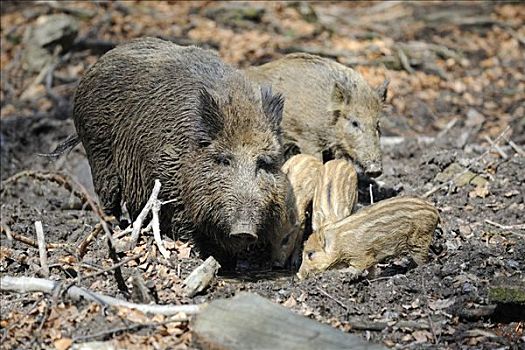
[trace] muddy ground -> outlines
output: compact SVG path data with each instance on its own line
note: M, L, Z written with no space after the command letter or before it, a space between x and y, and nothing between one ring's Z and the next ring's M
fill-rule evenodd
M48 152L75 130L69 114L76 81L99 56L117 42L144 35L160 36L185 44L194 43L219 50L224 60L242 67L267 61L292 51L315 52L355 67L375 86L387 77L391 82L382 128L385 172L378 180L361 179L360 205L370 204L368 184L372 184L374 201L397 195L421 196L444 183L443 187L428 196L440 211L442 232L435 235L430 263L417 267L406 257L381 264L375 276L363 276L356 280L334 270L301 282L289 271L243 271L219 277L209 289L191 299L183 296L181 281L202 261L191 245L165 237L165 244L172 254L168 261L160 256L149 234L144 234L135 250L120 252L120 258L138 256L121 268L130 289L133 279L143 279L155 303L200 303L234 295L239 291L253 291L300 314L389 347L444 349L525 349L524 316L515 305L497 304L489 295L490 287L522 284L525 265L525 156L523 152L525 141L525 6L520 4L460 3L374 3L362 4L274 3L240 4L115 2L110 4L69 3L65 5L3 4L2 23L1 216L0 275L42 277L37 247L9 238L5 232L35 240L34 221L42 221L47 243L67 243L49 252L50 279L67 281L112 267L106 241L100 235L88 248L85 257L77 257L75 248L94 228L99 219L63 186L27 175L15 181L5 179L24 170L66 173L92 192L89 168L81 145L54 161L35 155ZM64 348L87 341L107 341L121 348L191 348L191 323L163 323L163 318L140 315L39 293L1 293L1 348ZM30 72L23 62L29 43L22 37L26 29L46 14L66 13L80 21L77 38L69 53L58 51L61 61L53 68L51 84L35 80L40 71ZM76 284L101 293L137 301L137 295L121 293L111 271L90 279L81 279ZM496 151L489 139L500 146ZM131 327L140 322L146 327Z

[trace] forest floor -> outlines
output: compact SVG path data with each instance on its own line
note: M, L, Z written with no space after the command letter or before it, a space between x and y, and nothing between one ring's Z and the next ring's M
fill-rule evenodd
M159 2L46 2L38 4L2 2L1 51L1 196L0 275L46 277L41 268L35 235L35 221L42 221L46 242L61 245L48 251L49 278L75 284L103 294L125 298L115 282L107 244L102 235L89 245L83 258L75 250L99 221L97 217L62 185L32 175L6 180L21 171L58 172L69 175L92 193L89 167L81 145L54 161L36 155L49 152L74 131L71 115L73 93L79 78L98 57L118 43L145 35L216 49L227 62L240 67L261 64L290 52L305 51L331 57L358 70L374 87L389 78L388 103L382 121L385 174L374 181L365 179L358 199L362 206L371 203L367 184L371 183L375 201L400 194L427 196L440 210L442 233L434 238L430 263L417 267L404 257L380 265L378 276L354 280L335 270L301 282L290 271L243 271L231 276L220 275L208 290L192 298L184 297L182 281L202 261L190 244L163 237L171 258L162 258L148 234L142 236L136 249L120 252L120 259L131 258L120 268L129 288L136 279L144 281L155 303L196 304L234 295L239 291L252 291L308 317L389 347L443 349L525 349L524 316L504 305L494 303L489 293L491 287L524 283L525 258L525 4L476 2L440 3L431 2L339 3L211 3L183 2L171 5ZM165 317L147 315L39 293L1 293L1 348L47 348L66 349L86 341L109 341L117 348L192 348L191 322L169 322ZM65 14L64 25L49 26L49 15ZM98 271L96 278L79 278ZM45 54L33 55L34 50L46 50ZM37 34L49 33L43 40ZM35 57L48 59L37 63Z

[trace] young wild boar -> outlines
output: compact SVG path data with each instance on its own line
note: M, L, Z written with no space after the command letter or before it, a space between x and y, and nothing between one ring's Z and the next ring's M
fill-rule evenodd
M420 199L411 197L399 197L385 200L363 209L352 215L340 221L328 224L311 235L305 243L302 258L302 264L298 273L298 278L303 279L313 274L333 268L348 267L348 271L352 273L358 273L387 258L397 256L403 253L408 253L418 265L427 261L428 250L432 240L434 231L439 221L439 214L434 206Z
M297 53L288 55L278 60L256 67L247 68L246 75L257 83L270 83L276 90L284 95L287 101L284 109L283 128L286 155L296 152L311 154L321 159L324 151L330 153L337 158L351 159L360 170L373 177L379 176L382 172L382 154L379 141L379 120L386 96L387 82L377 90L372 89L358 72L332 60L304 53Z
M273 95L269 89L255 91L243 73L222 62L215 53L195 47L182 47L160 39L144 38L122 45L108 52L85 74L78 87L75 98L74 119L78 135L85 148L92 172L95 188L106 211L119 216L121 200L125 202L133 220L146 202L156 178L163 184L159 198L175 200L161 207L161 229L172 228L175 234L191 234L204 255L213 254L223 265L228 263L235 254L255 241L268 241L275 227L279 226L285 211L286 179L282 171L282 141L280 135L280 125L284 100L280 95Z
M304 154L300 154L292 157L283 165L282 170L286 175L290 184L286 202L287 204L287 215L276 235L272 244L272 257L273 265L277 267L285 267L288 261L292 267L298 266L300 255L300 248L302 244L306 221L307 210L311 204L314 195L315 187L323 167L322 162L313 156Z
M333 223L346 218L351 214L357 203L357 195L358 191L357 186L357 174L353 166L345 160L340 159L338 160L332 160L325 163L315 188L315 193L313 199L312 228L314 233L329 223Z

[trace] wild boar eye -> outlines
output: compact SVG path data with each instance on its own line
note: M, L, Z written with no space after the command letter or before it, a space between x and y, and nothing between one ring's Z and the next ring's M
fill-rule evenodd
M290 238L290 234L286 235L282 241L282 245L287 245L289 242Z
M275 167L275 163L273 159L267 156L262 156L257 159L257 165L256 163L257 169L257 170L261 169L269 172L273 171Z
M357 128L355 129L359 129L360 127L360 123L358 121L354 120L351 122L352 127Z
M307 256L309 260L312 260L314 256L315 251L314 253L314 251L309 251L308 253L307 251Z
M223 154L220 154L215 157L215 162L220 165L225 166L230 166L231 164L231 157L228 156Z

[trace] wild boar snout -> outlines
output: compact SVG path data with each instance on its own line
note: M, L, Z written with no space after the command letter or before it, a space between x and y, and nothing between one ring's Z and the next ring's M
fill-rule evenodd
M365 174L368 176L373 178L378 177L382 174L382 165L381 161L377 161L375 162L371 162L365 165Z

